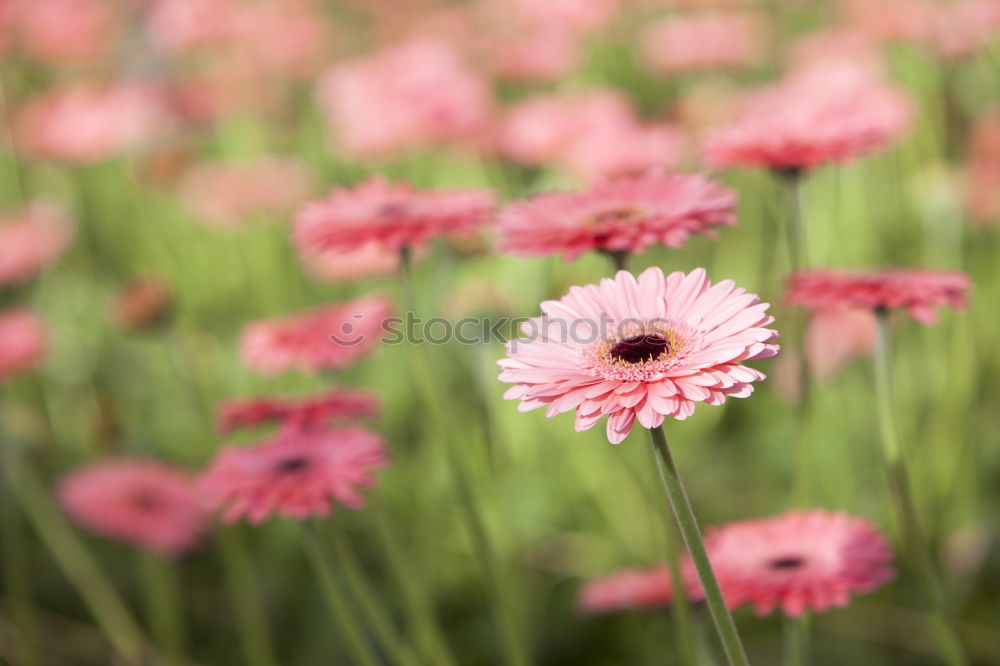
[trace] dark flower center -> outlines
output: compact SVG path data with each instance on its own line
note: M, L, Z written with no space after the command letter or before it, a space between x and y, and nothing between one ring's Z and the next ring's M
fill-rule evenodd
M621 207L611 208L592 214L587 221L591 224L600 224L620 222L625 222L638 217L639 213L636 209L623 206Z
M782 570L791 570L801 568L805 563L805 559L798 556L788 556L772 559L768 564L768 566L773 569Z
M305 469L311 464L311 460L303 456L290 458L280 461L275 467L276 472L283 474L299 472Z
M132 495L130 499L132 506L141 511L152 513L158 511L163 505L163 500L158 494L149 490L138 490Z
M669 350L669 343L664 337L654 334L644 334L623 339L612 347L609 352L610 357L616 360L631 364L635 364L656 359Z

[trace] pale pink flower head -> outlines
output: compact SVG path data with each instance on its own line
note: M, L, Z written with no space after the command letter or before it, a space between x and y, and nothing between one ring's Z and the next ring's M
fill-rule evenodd
M561 27L579 34L589 33L606 25L613 19L621 4L620 0L548 0L541 2L534 0L499 0L498 5L500 9L510 15L513 21L521 25L540 27Z
M582 192L548 192L510 205L498 217L497 230L501 249L520 255L542 255L562 253L568 261L594 250L639 253L655 243L674 248L683 247L691 235L713 236L715 229L735 224L735 193L701 175L649 172L637 177L601 182Z
M371 240L362 246L350 250L328 249L319 249L312 246L297 246L306 273L313 279L320 282L348 282L397 274L401 267L402 261L400 252L380 244L376 241Z
M636 568L623 570L587 581L580 590L578 601L579 608L588 613L606 613L626 610L664 607L672 603L674 596L673 586L668 568L664 563L647 569ZM704 596L695 571L689 560L681 566L681 575L684 580L687 598L691 600L699 600Z
M359 249L372 242L392 251L416 247L438 235L473 232L491 217L494 207L494 195L487 189L420 191L404 183L392 184L378 176L352 188L334 188L327 198L308 203L296 216L294 238L297 248L305 255L328 249L347 251Z
M791 511L779 517L741 521L708 530L705 538L707 551L728 606L734 608L751 604L759 615L766 615L779 608L789 617L799 617L808 610L822 612L829 608L846 606L853 595L869 593L893 579L892 554L886 538L866 520L852 517L844 513L815 509L806 511Z
M58 204L43 200L35 200L22 209L0 213L0 287L25 281L34 277L51 264L68 248L73 236L73 224L68 211Z
M220 432L227 433L240 428L249 428L272 422L279 422L283 427L310 428L329 426L332 422L358 420L374 418L379 414L380 408L377 396L369 392L346 389L332 389L320 394L300 397L259 397L232 399L221 402L217 407L217 426Z
M812 309L844 307L862 308L872 311L903 309L921 323L932 324L937 321L936 307L963 309L967 306L967 296L972 284L966 273L931 269L911 269L891 268L877 271L856 271L829 269L816 269L795 273L789 279L787 299L790 304Z
M31 311L20 307L6 310L0 310L0 381L15 374L28 371L36 367L44 357L46 349L46 329L41 320Z
M583 47L579 38L566 30L558 29L537 29L526 33L511 30L511 34L500 34L491 47L489 58L493 69L497 77L504 80L525 81L552 81L568 75L580 64L583 56Z
M974 222L995 222L1000 220L1000 188L995 187L1000 180L1000 109L994 107L976 118L970 131L967 150L968 160L965 170L965 209Z
M995 41L1000 23L1000 4L993 0L953 0L945 4L934 4L930 11L927 39L931 48L938 54L947 58L957 58L970 56L987 48Z
M764 89L746 98L743 110L733 122L708 133L703 144L703 158L714 168L741 167L762 167L780 171L800 171L831 163L841 163L884 150L901 136L909 126L912 105L909 97L898 88L857 76L857 69L837 67L834 71L843 75L830 79L831 70L825 68L799 72L794 77Z
M262 71L285 78L293 77L302 78L314 76L329 59L331 38L329 23L323 15L323 5L309 0L282 0L275 2L241 3L235 17L233 50L249 56Z
M28 101L18 112L14 121L14 141L25 156L75 164L89 164L104 161L149 142L170 126L172 119L160 89L149 85L121 83L104 86L80 84L51 89Z
M241 353L244 364L252 370L265 375L276 375L293 370L309 373L335 369L350 365L361 356L372 352L383 335L383 321L390 316L392 309L390 302L382 295L371 295L340 304L321 306L276 318L251 322L244 330L241 343Z
M840 0L842 20L852 28L868 33L880 41L918 40L927 34L932 19L933 3L923 0L881 0L875 3L868 0Z
M681 160L685 146L685 138L678 128L664 124L630 124L605 124L594 127L592 132L580 135L567 145L560 158L566 169L588 182L600 179L634 175L650 170L676 166Z
M31 0L18 2L13 1L18 46L29 58L46 63L60 65L92 64L107 59L118 44L119 26L114 6L105 0Z
M687 274L678 271L666 276L655 266L636 277L624 270L596 285L573 287L562 300L541 303L543 316L522 323L524 336L507 342L508 357L499 361L501 381L516 384L505 393L505 399L520 400L519 412L545 407L548 418L574 409L576 431L587 430L607 415L607 438L616 445L625 439L636 420L645 428L659 427L667 416L682 420L693 414L696 401L719 406L728 397L748 397L753 391L751 383L765 376L742 362L777 355L776 330L766 328L774 319L766 314L768 306L727 279L713 286L701 267Z
M247 160L210 162L198 165L186 174L181 185L180 195L187 207L198 220L210 226L232 228L249 219L258 216L280 217L290 213L314 191L314 181L305 164L295 158L280 156L265 156Z
M322 75L318 87L317 96L335 147L358 159L376 159L390 157L400 152L436 146L447 141L470 139L483 128L489 117L491 104L485 80L465 64L461 56L447 43L434 40L417 40L395 45L364 59L335 65Z
M58 493L60 503L72 519L94 533L167 556L178 556L194 547L207 526L208 515L195 492L193 481L185 471L158 461L145 459L119 459L97 462L73 471L60 479Z
M743 12L708 12L665 18L648 25L640 36L642 53L648 66L655 71L671 73L746 67L758 63L763 56L765 33L764 24L757 15Z
M375 485L374 471L390 462L380 437L360 427L342 429L284 429L275 438L254 446L227 446L221 450L198 480L198 489L210 507L223 510L223 520L229 524L245 517L251 524L258 524L277 514L301 520L314 515L327 516L337 503L356 509L364 507L364 498L358 491Z
M232 39L237 35L241 11L246 8L246 4L233 0L155 0L147 13L146 28L154 44L160 49L170 54L178 54L197 49L213 47Z

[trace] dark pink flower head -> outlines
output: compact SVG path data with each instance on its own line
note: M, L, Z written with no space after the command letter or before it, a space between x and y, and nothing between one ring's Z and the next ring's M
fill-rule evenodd
M32 278L58 258L68 247L73 236L73 224L68 212L59 205L49 201L37 200L32 202L25 208L0 214L0 287L21 282Z
M581 589L577 603L582 610L589 613L606 613L634 609L663 607L668 605L673 601L674 595L673 587L668 568L664 563L648 569L627 569L587 581ZM681 575L685 582L688 599L695 600L701 599L703 594L692 564L688 560L682 567Z
M692 234L712 236L715 228L736 224L734 212L736 197L733 192L700 175L674 174L651 172L638 177L599 183L582 192L556 192L537 195L527 200L511 204L499 216L497 226L501 249L522 255L543 255L561 253L569 261L591 250L641 252L651 245L660 244L675 248L682 247Z
M665 18L647 26L641 36L642 52L647 63L654 70L670 73L743 67L757 63L763 55L764 43L764 24L756 15L742 12L708 12Z
M545 407L547 417L575 409L577 431L587 430L607 415L607 438L616 445L625 439L636 420L645 428L659 427L667 416L682 420L693 414L696 401L719 406L728 397L748 397L753 391L751 383L765 377L742 362L777 355L776 330L766 328L774 319L766 314L768 306L727 279L713 286L701 267L687 274L678 271L666 276L655 266L636 277L624 270L598 284L572 288L562 300L542 302L543 316L522 323L524 336L507 342L508 357L499 361L501 381L515 384L503 397L521 401L519 412Z
M335 147L355 157L365 159L389 157L399 152L434 146L446 141L470 138L484 127L489 115L490 103L486 82L465 64L461 56L446 42L431 40L419 40L395 45L366 59L335 65L321 76L317 93L319 104L325 115Z
M156 460L134 459L121 459L98 462L73 471L61 479L59 485L59 500L65 510L74 520L95 533L165 555L178 556L191 549L205 530L208 516L206 511L195 494L193 482L186 472Z
M904 309L922 324L933 324L938 320L935 308L943 306L963 310L967 304L967 296L972 284L967 274L961 272L927 269L902 269L894 268L878 271L855 271L824 269L804 271L792 275L789 280L787 299L790 304L812 309L846 307L880 310Z
M375 485L374 470L388 464L389 460L380 437L361 428L335 430L311 430L284 429L276 438L251 447L224 447L199 478L198 487L210 507L223 510L223 520L229 524L244 517L251 523L258 524L277 514L302 520L312 515L328 515L336 502L358 510L365 504L358 490Z
M245 328L241 343L241 357L248 368L265 375L276 375L293 370L310 373L347 366L363 355L372 351L382 337L384 320L390 316L393 307L382 295L370 295L349 302L313 308L277 318L252 322Z
M14 138L19 149L29 157L76 164L91 164L109 159L148 142L173 124L162 91L151 85L121 83L105 86L81 84L51 89L28 101L18 112L14 121Z
M894 578L891 550L885 537L868 522L843 513L814 509L807 511L791 511L779 517L742 521L709 530L706 535L706 548L727 603L732 609L750 603L759 615L766 615L779 608L790 617L798 617L808 610L819 612L848 604L852 595L869 593Z
M284 426L300 428L311 428L327 426L333 422L375 418L379 412L379 402L377 396L368 392L343 389L334 389L317 395L301 397L263 397L225 400L217 406L217 425L220 432L227 433L237 429L257 426L266 423L277 421Z
M31 370L39 364L45 355L47 336L45 326L37 316L27 309L15 308L16 309L0 310L0 381L14 374Z
M311 202L300 211L295 221L294 242L302 254L328 249L347 251L359 249L371 241L393 251L419 246L437 235L474 231L490 218L494 209L494 196L490 191L483 189L420 191L407 184L392 184L380 177L373 178L351 189L336 188L324 199Z
M794 77L749 96L742 111L733 122L708 133L703 144L703 159L714 168L743 167L760 167L786 171L800 171L831 163L841 163L883 150L899 138L909 126L912 105L908 96L899 89L864 77L859 79L855 68L837 68L838 77L831 82L830 69L799 72Z

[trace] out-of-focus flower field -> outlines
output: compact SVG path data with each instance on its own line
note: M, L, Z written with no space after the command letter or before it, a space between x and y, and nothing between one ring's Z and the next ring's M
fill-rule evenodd
M1000 664L1000 1L975 0L0 0L0 662L16 665L483 666L666 664L909 665ZM630 319L628 326L587 341L533 338L543 312L557 323ZM667 500L678 470L706 540ZM711 620L729 606L739 638ZM719 595L700 567L711 562Z

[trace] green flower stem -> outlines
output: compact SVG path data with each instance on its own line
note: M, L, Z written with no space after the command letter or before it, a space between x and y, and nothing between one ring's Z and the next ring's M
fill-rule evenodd
M305 524L303 532L304 545L309 560L319 580L321 590L334 617L335 624L344 641L352 660L361 666L379 666L381 662L358 623L353 610L347 603L334 573L334 567L330 560L328 552L321 541L316 524Z
M661 479L676 520L701 582L707 603L719 638L730 666L750 666L734 622L725 602L708 557L697 521L669 449L667 438L661 426L650 429L651 441Z
M879 309L876 313L878 324L878 333L875 352L875 388L882 448L892 500L901 530L904 547L914 569L923 595L930 610L933 632L942 657L949 666L964 666L967 662L962 645L946 614L942 588L925 539L923 535L910 485L895 414L888 316L887 310Z
M808 650L809 632L809 615L803 615L802 617L796 618L785 617L783 621L784 655L784 666L805 666L809 664Z
M785 192L786 218L785 222L786 240L790 271L795 272L803 268L807 260L806 237L803 221L801 199L801 186L803 178L802 172L798 170L787 170L779 173Z
M327 531L334 562L344 578L349 589L377 639L386 651L392 662L400 666L421 666L412 648L401 637L388 611L365 577L348 539L336 525L326 524Z
M629 251L625 250L601 250L600 252L609 258L612 264L614 273L623 270L628 270Z
M223 529L218 534L218 541L228 583L233 599L233 609L236 616L245 662L248 666L277 666L273 645L256 578L247 554L245 545L237 528Z
M182 666L185 662L185 639L181 614L180 590L175 563L151 553L139 553L141 576L145 593L147 608L147 619L155 642L162 658L164 666Z
M32 601L32 593L23 537L25 530L21 516L17 509L15 485L16 472L3 481L0 491L0 543L2 547L3 573L9 598L8 611L13 629L17 634L11 642L13 646L9 653L14 663L26 666L35 666L41 663L40 646L38 631L37 613ZM3 456L3 467L8 469L19 464L12 442L0 441L0 452Z
M441 394L427 347L415 343L411 356L414 379L434 425L434 441L438 442L459 498L462 515L471 539L476 559L486 568L487 586L493 602L505 662L510 666L525 666L529 663L525 646L520 634L510 587L506 579L506 573L484 521L470 471L452 429L452 422L441 400ZM407 306L411 311L416 312L409 251L405 247L402 252L402 287Z
M674 625L677 648L682 663L691 666L697 666L700 662L694 640L695 636L690 603L685 584L679 565L680 555L677 545L677 534L669 528L666 542L667 552L667 564L673 592L673 600L671 608Z

